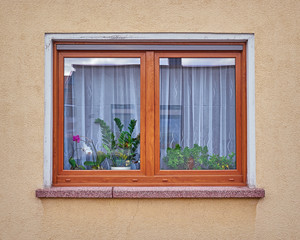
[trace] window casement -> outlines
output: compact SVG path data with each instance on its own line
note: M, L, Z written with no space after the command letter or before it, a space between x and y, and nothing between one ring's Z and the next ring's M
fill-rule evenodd
M53 186L243 186L247 185L247 93L246 70L246 42L240 42L119 42L76 42L58 41L53 44Z

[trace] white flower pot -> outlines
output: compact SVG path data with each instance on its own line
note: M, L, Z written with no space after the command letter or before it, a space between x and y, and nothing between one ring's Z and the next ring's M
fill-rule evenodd
M129 167L111 167L111 170L131 170L131 169L130 165Z

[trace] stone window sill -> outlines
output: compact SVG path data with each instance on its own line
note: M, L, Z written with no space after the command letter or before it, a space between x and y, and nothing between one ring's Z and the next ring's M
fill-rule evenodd
M162 199L195 198L234 198L263 198L265 195L265 190L260 188L238 187L53 187L36 190L36 197L41 198L105 198L150 199L156 199L154 198Z

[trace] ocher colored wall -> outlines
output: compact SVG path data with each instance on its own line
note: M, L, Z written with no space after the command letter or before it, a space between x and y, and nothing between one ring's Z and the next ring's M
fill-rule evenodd
M204 0L172 0L129 0L45 1L16 1L0 0L0 9L0 116L1 175L0 196L0 239L209 239L300 239L299 169L300 147L300 117L299 24L300 1L294 1ZM42 187L43 181L44 59L44 32L66 33L77 32L206 32L229 33L255 33L256 103L257 185L266 189L266 198L259 200L236 199L226 200L117 200L52 199L44 200L35 198L35 189Z

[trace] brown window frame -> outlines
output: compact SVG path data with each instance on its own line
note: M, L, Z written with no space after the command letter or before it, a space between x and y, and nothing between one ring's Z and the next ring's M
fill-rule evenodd
M121 43L123 44L156 45L164 44L171 45L186 45L190 44L197 45L242 45L244 50L237 50L229 51L225 50L201 51L160 51L147 50L143 51L133 50L129 51L123 50L116 51L94 50L57 50L57 44L120 44L120 42L97 43L71 42L53 42L53 57L53 182L52 186L246 186L247 176L247 107L246 64L246 45L244 42L220 43L211 43L195 42L191 43L181 42L176 43L144 42ZM140 170L119 171L103 170L63 170L63 159L64 97L64 57L138 57L142 60L140 66L141 72L141 110L140 123L141 141L140 145L141 153L141 166ZM159 69L159 57L226 57L235 58L236 62L236 169L232 170L160 170L160 147L159 138L160 130Z

